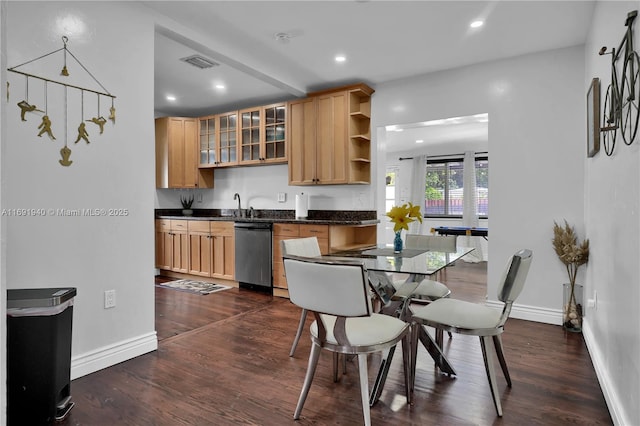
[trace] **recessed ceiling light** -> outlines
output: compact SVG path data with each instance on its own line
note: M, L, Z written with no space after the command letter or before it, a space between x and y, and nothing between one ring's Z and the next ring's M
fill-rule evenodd
M176 99L176 97L172 95L167 95L166 98L166 100L171 101L175 101Z
M335 56L335 61L339 63L345 62L346 60L346 56L342 55L339 55Z
M419 139L414 142L418 144L424 143L424 140L420 139Z
M478 28L484 25L484 21L480 20L476 20L476 21L471 22L470 27L473 28Z
M221 89L219 90L225 89L225 85L221 84L215 84L215 86L213 86L217 89Z

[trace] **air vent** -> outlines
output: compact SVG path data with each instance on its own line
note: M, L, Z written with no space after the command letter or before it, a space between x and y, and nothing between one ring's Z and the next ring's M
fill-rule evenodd
M210 67L219 66L220 64L213 61L202 56L198 55L192 55L192 56L181 58L180 60L190 64L201 69L212 68Z

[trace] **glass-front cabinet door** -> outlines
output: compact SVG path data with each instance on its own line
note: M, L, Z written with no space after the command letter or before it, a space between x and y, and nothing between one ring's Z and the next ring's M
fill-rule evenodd
M241 118L240 141L240 164L257 163L263 160L260 149L261 141L261 108L252 108L254 109L243 110L239 112Z
M237 153L238 149L237 140L237 121L238 113L234 111L234 112L218 115L219 121L219 159L217 164L218 166L231 165L236 165L238 162Z
M200 149L199 162L200 166L210 166L215 165L217 160L216 149L216 117L213 116L200 118Z
M264 150L262 154L263 160L267 162L286 162L287 158L285 139L285 122L286 104L280 104L270 105L264 107L264 131L265 135Z

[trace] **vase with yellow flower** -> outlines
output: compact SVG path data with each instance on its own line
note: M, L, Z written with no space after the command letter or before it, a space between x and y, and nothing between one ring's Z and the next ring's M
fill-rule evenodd
M563 301L563 326L567 331L580 332L582 328L583 309L582 304L582 286L576 283L576 276L579 267L587 262L589 258L589 240L585 239L582 243L578 242L577 236L573 228L565 221L564 227L559 225L555 221L553 230L554 234L552 241L554 249L560 260L565 265L570 283L564 284Z
M402 235L401 234L403 229L408 231L409 227L409 224L417 220L422 224L422 215L420 211L420 207L409 202L404 204L401 206L395 206L388 212L386 214L394 224L394 230L395 234L394 243L394 252L399 253L402 251L403 247Z

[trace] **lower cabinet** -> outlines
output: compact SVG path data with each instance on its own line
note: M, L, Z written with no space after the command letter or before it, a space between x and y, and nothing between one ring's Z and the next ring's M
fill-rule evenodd
M212 246L212 264L211 277L233 280L235 276L235 253L234 222L211 222Z
M281 240L317 236L321 254L329 254L329 242L328 238L329 232L329 225L307 225L280 223L274 223L272 240L273 244L273 296L288 297L287 285L282 258Z
M320 247L321 255L332 254L343 251L375 246L377 241L377 228L376 224L366 225L323 225L274 223L273 228L273 296L288 297L288 290L282 257L281 240L316 236Z
M156 220L156 268L183 273L187 273L189 269L189 253L187 225L186 221L176 220Z
M163 270L183 273L196 276L218 278L228 280L234 280L235 257L234 222L187 220L174 220L158 219L156 223L156 267Z
M158 219L156 223L156 253L155 262L158 269L187 275L235 281L235 251L234 222L202 220L180 220ZM376 246L376 224L362 225L334 225L274 223L272 236L273 252L273 296L289 297L280 244L281 240L316 236L318 241L322 255L367 247Z

